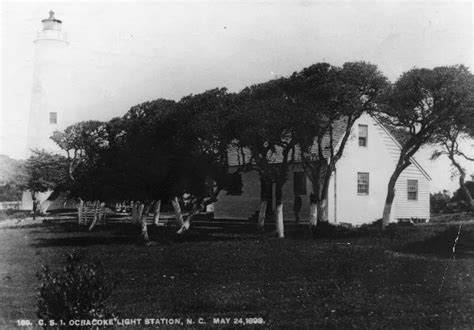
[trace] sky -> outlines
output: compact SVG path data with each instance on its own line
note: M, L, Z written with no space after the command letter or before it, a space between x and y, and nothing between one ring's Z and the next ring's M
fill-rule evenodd
M214 1L80 2L1 2L0 12L1 24L1 82L0 153L15 158L24 158L26 154L26 137L33 71L34 39L41 26L41 20L48 17L49 10L54 9L56 18L61 19L70 43L68 61L72 71L74 96L71 100L71 106L81 119L107 120L122 115L133 105L158 98L178 99L186 95L217 87L226 87L231 91L238 91L249 85L292 73L312 64L324 61L336 65L349 61L364 60L375 64L393 82L404 72L415 67L463 64L473 69L473 3L469 1L370 1ZM450 167L446 158L431 163L428 158L432 150L426 150L417 155L417 159L433 177L432 191L456 189L457 183L450 178ZM463 147L474 149L472 141L467 141ZM469 172L474 173L474 165L466 163Z

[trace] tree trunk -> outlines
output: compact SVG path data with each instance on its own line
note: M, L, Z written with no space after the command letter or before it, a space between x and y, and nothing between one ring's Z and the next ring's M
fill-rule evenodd
M317 224L324 223L328 223L328 201L327 196L318 201L316 205L317 209Z
M384 229L388 226L390 219L392 205L395 197L395 185L400 173L396 170L392 175L389 181L388 186L384 209L383 212L382 225L382 229Z
M277 183L276 186L276 192L275 190L276 199L275 197L276 203L276 215L275 213L276 230L279 238L284 238L284 231L283 210L283 205L282 201L283 189L283 184L281 183Z
M148 233L147 218L151 207L151 203L146 206L146 208L144 203L140 203L139 211L141 228L141 234L144 241L145 245L150 245L151 243Z
M314 227L313 228L317 226L317 205L315 202L310 202L310 220L309 218L310 227Z
M459 180L459 182L460 188L464 195L464 198L468 206L469 210L474 210L474 204L473 199L469 191L465 185L465 180L466 172L464 168L456 161L453 154L450 154L449 157L452 162L452 163L457 169L460 175Z
M158 226L159 224L160 213L161 205L161 200L157 200L154 207L154 212L153 221L155 226Z
M139 213L139 209L140 203L136 202L131 202L131 220L132 224L137 224L140 222Z
M268 202L267 200L261 200L259 213L257 225L260 230L263 231L264 229L264 224L266 215L266 211Z
M83 225L83 221L84 213L83 215L84 207L84 201L81 199L78 200L80 201L77 207L78 209L78 223L79 225Z
M94 204L94 211L93 222L92 220L91 224L89 228L89 231L93 230L92 229L96 224L98 220L99 214L99 209L100 201L96 201Z
M177 234L181 234L189 229L192 217L197 214L200 210L200 207L195 207L191 212L186 218L186 219L183 223L180 228L177 232Z
M36 196L35 192L31 192L32 202L33 220L36 220L37 206Z
M328 216L328 197L329 185L332 171L329 167L325 172L322 184L322 186L320 189L320 194L316 204L317 204L317 224L326 223L326 225L329 221Z
M469 191L465 185L464 184L461 188L464 193L465 197L465 199L469 208L470 211L474 210L474 201Z
M276 219L276 230L279 238L284 238L284 230L283 211L283 204L281 203L276 205L276 215L275 213Z
M137 204L137 219L138 219L137 223L140 224L141 222L144 211L144 207L145 207L144 203L140 202L138 203Z
M172 204L175 214L176 221L177 221L180 228L183 226L184 222L182 213L179 202L177 197L174 197L173 201L172 199Z
M465 184L465 173L466 172L462 171L459 179L460 187L463 192L465 199L466 202L468 206L469 210L474 210L474 202L469 190L467 188Z

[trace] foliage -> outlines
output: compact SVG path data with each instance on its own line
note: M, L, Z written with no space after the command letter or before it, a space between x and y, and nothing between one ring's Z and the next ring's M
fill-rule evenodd
M117 118L108 123L106 127L109 140L109 147L101 154L100 165L92 175L101 183L102 199L129 200L151 201L173 195L179 182L173 183L173 177L179 177L172 172L177 170L181 152L176 146L175 140L179 118L175 116L176 102L167 100L159 99L154 101L143 103L133 107L121 118Z
M471 211L469 207L466 203L465 190L459 187L452 196L445 190L430 195L430 199L431 213L437 214L441 213L445 214L449 214L467 211ZM472 197L474 194L474 181L465 181L465 185Z
M405 130L410 137L403 146L402 155L405 163L407 157L411 157L418 150L420 146L432 140L435 134L438 133L443 124L450 123L456 118L461 116L467 111L472 109L474 100L472 96L472 75L465 66L453 66L451 67L439 67L432 69L413 69L403 74L392 87L383 97L382 112L378 114L383 122L396 128Z
M452 201L459 201L464 200L464 196L463 195L464 191L460 189L459 189L455 191L453 196ZM469 190L470 194L474 196L474 181L467 181L466 183L465 181L466 188Z
M466 189L470 196L474 196L474 181L468 181L466 182L465 183L465 188L467 189L458 188L454 193L452 198L452 202L456 202L456 203L460 204L460 210L463 211L470 211L471 207L466 203Z
M188 154L193 170L188 173L192 175L186 179L187 183L184 192L194 197L196 206L200 204L206 199L205 203L214 202L221 190L234 189L232 176L229 172L228 149L235 138L235 126L232 116L235 106L235 94L228 93L225 88L216 88L200 94L192 95L182 98L178 104L179 109L177 115L187 120L181 122L178 132L177 144Z
M17 201L21 200L22 196L22 189L15 183L17 182L10 182L12 183L7 183L1 186L0 187L0 201Z
M83 261L84 257L76 252L67 255L67 260L66 265L61 272L51 272L48 266L44 265L41 271L37 273L37 277L40 282L37 317L44 320L46 322L51 319L58 320L105 318L113 317L113 312L106 301L113 289L114 285L111 281L110 276L98 262L94 263Z
M290 76L290 98L294 100L298 114L296 121L295 130L298 134L298 143L301 150L301 157L305 170L313 184L313 194L317 203L327 199L329 180L335 168L337 162L342 156L354 123L364 113L373 113L377 108L377 99L387 86L387 80L375 65L363 62L347 62L341 68L332 66L326 63L318 63ZM318 213L318 221L327 221L327 212L319 208Z
M88 200L118 201L123 200L137 200L148 203L160 199L168 199L186 194L199 205L211 192L215 195L233 181L228 173L227 149L232 139L231 134L233 130L230 120L230 110L233 104L233 96L224 89L213 89L197 95L190 95L177 102L163 99L159 99L134 106L121 118L115 118L106 123L94 122L84 122L73 125L62 132L56 132L53 138L68 154L69 166L72 182L69 188L73 196Z
M33 155L25 161L25 172L26 174L20 184L23 189L36 193L37 192L43 192L56 189L66 184L67 180L67 167L66 158L57 154L52 154L43 150L33 150Z
M95 171L99 165L100 158L100 154L104 149L108 147L108 138L105 123L98 121L84 121L72 125L68 127L63 131L55 131L51 138L67 155L67 170L68 176L67 185L63 188L73 197L80 197L94 199L96 192L100 191L96 178L91 177L91 173Z
M453 211L449 203L452 197L450 195L447 190L445 190L432 194L430 194L430 203L431 213L437 214L438 213L452 213Z
M464 118L462 122L471 122L469 116L461 117L472 109L472 76L464 66L409 70L392 87L375 65L364 62L349 62L339 67L324 63L318 63L291 75L247 87L237 94L230 93L224 88L215 88L199 94L189 95L178 101L160 99L135 105L122 117L113 119L106 123L91 121L78 123L69 127L63 132L56 132L53 138L68 155L69 177L67 188L73 196L89 200L115 201L132 200L149 204L157 200L167 200L186 196L196 212L215 200L221 190L231 191L237 174L245 170L257 170L265 183L276 183L276 202L280 205L283 186L287 180L290 166L299 156L313 185L313 200L318 206L318 220L327 221L327 197L329 181L337 162L342 156L354 124L364 113L375 114L395 132L402 145L400 159L389 184L396 182L396 178L410 163L410 159L422 145L432 141L441 128L452 123L457 118ZM228 149L237 150L241 155L250 154L233 176L229 174ZM465 124L463 131L469 132Z
M253 168L257 170L264 181L277 183L280 187L286 182L288 175L288 166L293 162L292 151L297 144L295 123L299 117L294 105L294 101L289 97L287 92L289 80L285 78L280 78L260 84L247 87L239 93L237 104L239 108L235 110L236 126L236 138L238 147L248 149L252 155L248 162L254 164Z
M25 172L24 163L21 161L9 158L8 156L0 155L0 168L2 169L0 172L0 201L16 201L21 200L22 194L22 189L20 183L23 181L26 174Z
M403 74L381 99L381 111L378 116L382 122L395 128L404 130L408 136L402 145L399 158L395 169L390 179L388 186L383 218L383 226L387 225L389 220L391 206L395 195L394 191L395 183L399 176L411 163L411 157L424 145L431 142L435 142L438 135L442 130L450 130L456 118L461 118L467 113L471 112L474 106L474 78L467 68L462 66L438 67L431 69L413 69Z

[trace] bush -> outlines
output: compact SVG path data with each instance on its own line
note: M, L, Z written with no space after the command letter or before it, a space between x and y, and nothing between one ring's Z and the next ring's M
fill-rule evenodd
M48 265L43 265L42 270L36 274L40 282L37 317L45 321L58 320L104 318L113 317L113 308L107 307L106 300L110 295L115 285L110 282L109 274L105 272L101 264L97 262L93 263L83 261L83 256L76 252L67 255L67 262L62 272L50 272Z
M18 219L24 219L29 215L30 211L18 210L6 209L8 210L0 210L0 221L14 219L20 220Z
M354 236L355 231L354 229L341 225L336 225L326 222L321 222L314 228L312 228L313 237L318 238L346 238Z
M437 214L440 213L451 213L453 212L452 207L448 204L450 204L451 197L446 189L442 191L432 194L430 194L430 201L431 213Z

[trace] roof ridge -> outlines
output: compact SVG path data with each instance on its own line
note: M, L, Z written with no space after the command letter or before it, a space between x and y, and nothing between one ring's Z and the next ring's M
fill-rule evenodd
M401 150L402 148L401 144L398 141L390 132L380 120L374 115L369 113L369 116L375 120L376 122L395 143L397 147ZM413 155L411 158L410 156L410 161L418 168L427 179L431 181L432 179L425 169L418 163L414 157Z

